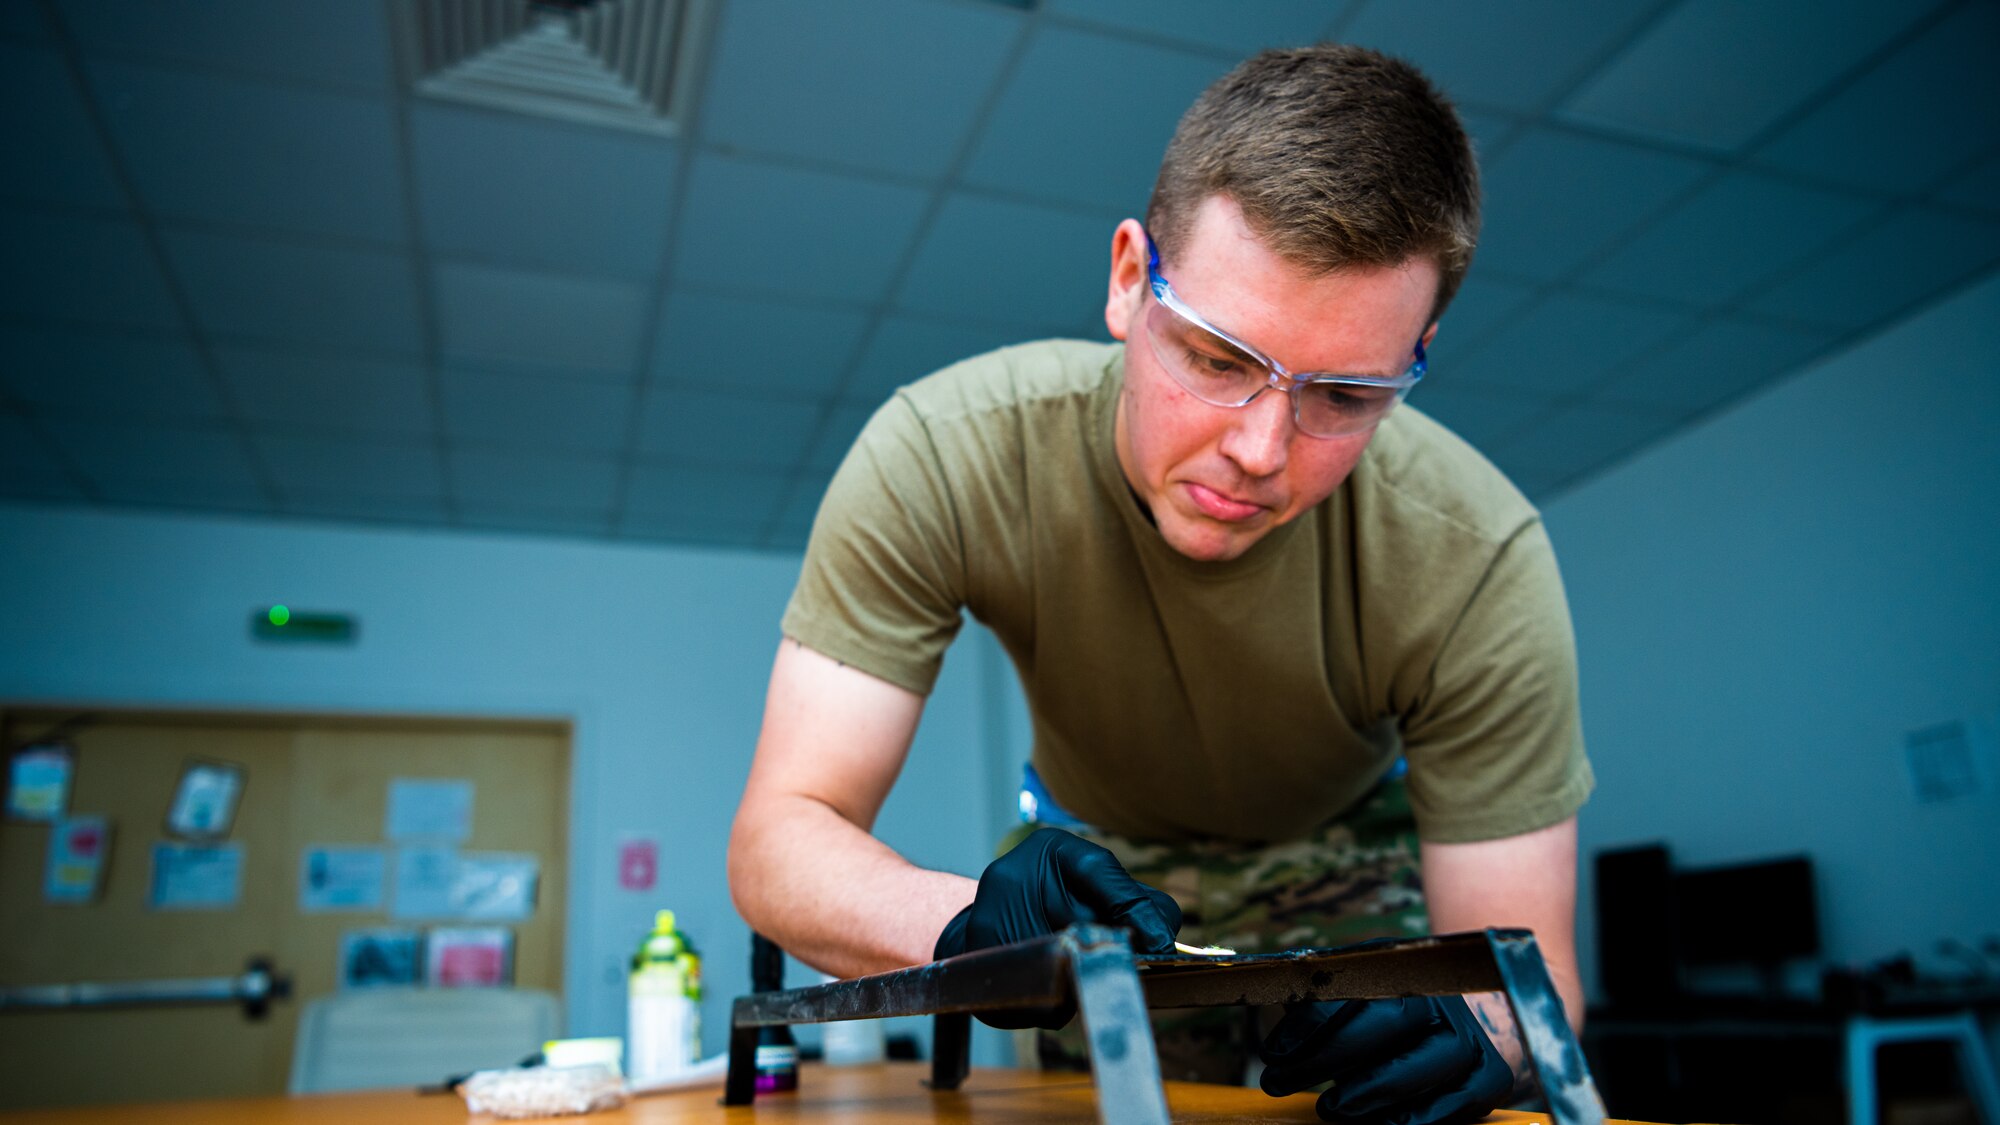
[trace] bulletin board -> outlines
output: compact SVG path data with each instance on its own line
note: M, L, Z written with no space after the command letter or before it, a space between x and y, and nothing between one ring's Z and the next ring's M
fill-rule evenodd
M310 846L396 846L384 837L389 790L397 778L469 781L474 795L467 837L453 844L470 852L533 857L538 873L532 913L509 923L514 985L561 994L570 781L570 731L562 723L303 716L147 713L16 707L0 710L0 735L10 747L62 727L77 756L68 811L108 817L110 846L102 893L85 905L50 902L44 890L49 826L10 820L0 824L0 985L226 976L241 972L251 955L269 956L294 981L294 996L254 1023L231 1006L17 1013L0 1016L0 1046L13 1079L0 1084L0 1109L120 1101L283 1094L298 1015L306 1002L336 990L343 935L368 927L426 926L393 918L387 902L373 909L302 911L300 858ZM228 907L159 910L153 898L154 847L167 839L171 799L191 760L241 765L242 792L223 843L241 850L240 901Z

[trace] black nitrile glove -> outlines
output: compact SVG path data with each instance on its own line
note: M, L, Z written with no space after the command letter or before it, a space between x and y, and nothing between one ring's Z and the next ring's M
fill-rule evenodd
M1268 1095L1285 1096L1331 1080L1334 1084L1315 1103L1319 1117L1328 1122L1369 1122L1384 1125L1461 1125L1483 1118L1510 1095L1514 1079L1510 1068L1485 1034L1461 996L1296 1003L1288 1006L1286 1015L1266 1039L1260 1053L1266 1065L1260 1084Z
M1046 935L1080 921L1130 928L1132 948L1139 953L1168 952L1183 921L1180 909L1169 895L1135 881L1109 850L1058 829L1042 827L983 871L973 903L948 922L937 942L933 956L940 958ZM1074 1016L1074 1003L1050 1009L1019 1009L979 1014L981 1021L1000 1029L1061 1028Z

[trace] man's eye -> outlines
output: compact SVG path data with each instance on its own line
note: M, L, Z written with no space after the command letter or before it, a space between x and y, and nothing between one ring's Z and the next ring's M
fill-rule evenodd
M1197 350L1191 347L1184 347L1183 352L1188 368L1200 374L1217 377L1231 376L1243 370L1241 363L1232 357L1215 355Z
M1342 413L1358 414L1374 412L1395 396L1387 388L1373 388L1331 383L1313 383L1302 389L1323 408Z

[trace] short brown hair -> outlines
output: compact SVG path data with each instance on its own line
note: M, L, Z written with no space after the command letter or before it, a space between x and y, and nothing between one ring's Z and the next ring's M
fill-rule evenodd
M1222 194L1238 204L1248 225L1273 252L1303 268L1325 272L1353 265L1397 265L1413 257L1431 257L1441 272L1432 317L1442 313L1469 268L1480 224L1477 162L1452 104L1414 66L1365 48L1329 43L1305 48L1267 51L1250 58L1210 86L1184 115L1166 152L1147 211L1147 225L1163 255L1185 239L1201 201Z

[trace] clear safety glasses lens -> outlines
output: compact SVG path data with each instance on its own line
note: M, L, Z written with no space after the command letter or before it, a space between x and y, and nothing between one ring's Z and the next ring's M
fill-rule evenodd
M1271 368L1229 341L1186 318L1157 299L1149 300L1145 324L1150 344L1158 361L1182 387L1202 401L1221 407L1242 407L1271 385ZM1315 437L1337 437L1363 432L1377 425L1407 393L1407 388L1394 388L1320 378L1295 386L1291 394L1295 421L1301 431Z

